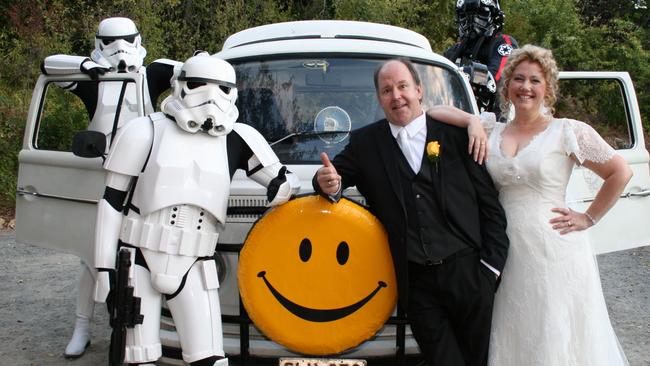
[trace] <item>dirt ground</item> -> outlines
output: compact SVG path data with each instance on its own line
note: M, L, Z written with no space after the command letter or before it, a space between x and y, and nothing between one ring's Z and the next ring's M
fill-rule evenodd
M77 277L79 269L79 260L74 256L34 247L16 244L13 231L0 231L0 291L3 295L0 300L0 365L35 365L73 366L105 364L107 360L107 353L110 335L106 313L103 306L97 306L92 324L92 343L85 355L78 360L65 360L62 354L73 328ZM603 287L613 324L620 341L632 366L650 366L650 246L604 255L598 257Z

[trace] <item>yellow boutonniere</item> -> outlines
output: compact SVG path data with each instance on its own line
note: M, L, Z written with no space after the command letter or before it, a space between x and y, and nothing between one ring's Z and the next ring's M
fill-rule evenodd
M430 141L426 146L426 150L428 159L432 162L434 162L434 163L438 161L440 156L440 147L441 147L438 141Z
M431 141L427 143L426 148L427 158L428 156L429 161L433 163L437 174L438 168L438 162L440 158L440 149L441 147L438 141Z

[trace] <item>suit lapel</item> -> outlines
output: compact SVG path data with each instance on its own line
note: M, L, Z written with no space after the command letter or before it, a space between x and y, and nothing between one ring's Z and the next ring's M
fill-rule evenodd
M390 183L392 188L399 200L405 215L406 215L405 200L400 178L399 176L398 157L394 152L393 146L396 143L390 131L387 120L383 120L377 132L376 141L378 144L378 148L384 167L386 171L386 175Z
M437 170L435 163L427 161L425 166L427 166L432 178L434 192L434 196L437 200L439 205L444 215L446 211L444 196L443 191L444 187L443 180L444 175L442 159L444 159L446 147L444 141L444 131L440 127L440 122L435 121L428 116L426 117L427 126L427 137L425 142L425 146L423 159L428 159L426 149L426 144L433 141L438 141L441 147L440 150L440 156L437 165Z

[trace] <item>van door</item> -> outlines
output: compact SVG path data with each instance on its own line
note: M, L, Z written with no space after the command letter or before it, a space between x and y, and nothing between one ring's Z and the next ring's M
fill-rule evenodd
M105 177L101 158L83 158L75 156L71 151L74 132L87 129L89 118L85 106L77 96L58 87L54 82L79 81L89 81L88 76L79 74L60 76L40 76L33 93L25 127L24 141L19 156L19 168L16 201L16 242L54 249L78 255L92 267L94 255L94 232L96 213L96 204L104 191ZM135 83L137 93L138 115L144 115L142 92L143 75L112 74L103 76L99 82L124 83Z
M650 216L650 180L649 157L644 138L641 117L632 81L627 72L560 72L560 84L556 115L586 122L596 129L613 148L628 162L634 174L617 203L599 223L588 231L596 254L633 248L650 244L650 226L647 221ZM570 207L582 213L589 207L602 183L602 179L587 169L580 167L576 167L567 191L567 197Z

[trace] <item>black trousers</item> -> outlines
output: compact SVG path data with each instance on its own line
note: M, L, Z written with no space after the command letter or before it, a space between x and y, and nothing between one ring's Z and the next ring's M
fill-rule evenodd
M427 266L409 262L409 299L407 309L407 314L413 334L428 365L429 366L485 366L487 361L496 276L491 270L481 263L477 252L464 250L439 265Z

